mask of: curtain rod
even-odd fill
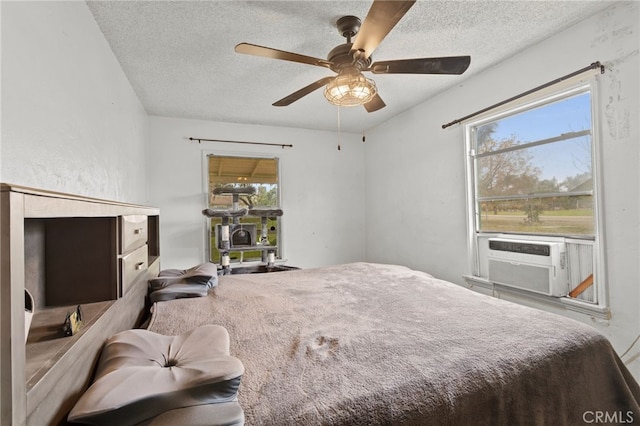
[[[544,84],[500,102],[475,112],[446,124],[443,124],[441,128],[445,129],[451,126],[495,108],[503,105],[538,91],[585,72],[599,68],[601,74],[604,74],[605,70],[604,66],[597,60],[588,66],[569,74]]]
[[[198,141],[200,144],[202,141],[211,142],[233,143],[240,144],[263,145],[270,146],[279,146],[283,149],[286,147],[292,148],[294,146],[291,144],[285,144],[267,143],[261,142],[239,141],[227,140],[213,139],[195,138],[189,137],[189,140],[194,141]]]

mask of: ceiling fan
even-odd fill
[[[287,106],[325,85],[324,95],[331,103],[341,106],[350,106],[363,105],[368,112],[373,112],[387,106],[379,95],[374,81],[365,77],[362,72],[370,72],[377,74],[452,74],[459,75],[465,72],[470,63],[470,56],[408,59],[372,62],[372,53],[417,0],[401,1],[374,1],[363,23],[356,16],[344,16],[337,21],[336,25],[340,34],[347,39],[345,43],[336,47],[329,52],[326,60],[248,43],[239,43],[234,50],[239,53],[289,61],[328,68],[339,75],[324,77],[275,102],[272,106]],[[357,34],[355,41],[351,40]]]

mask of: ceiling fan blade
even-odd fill
[[[241,43],[235,46],[235,52],[245,54],[256,56],[260,56],[275,59],[285,60],[300,63],[313,65],[328,68],[330,68],[333,63],[324,59],[317,58],[303,55],[261,46],[247,43]]]
[[[291,94],[272,104],[274,106],[287,106],[296,101],[316,90],[332,81],[336,77],[330,76],[332,77],[325,77]]]
[[[368,112],[370,113],[378,110],[386,106],[386,105],[379,95],[380,94],[376,94],[371,100],[363,105],[367,111]]]
[[[360,51],[364,52],[364,57],[368,58],[386,36],[402,18],[417,0],[399,1],[384,1],[374,0],[372,5],[356,36],[356,37],[350,52]]]
[[[465,72],[469,66],[470,62],[470,56],[459,56],[455,57],[424,58],[401,60],[381,61],[373,63],[369,69],[375,74],[453,74],[459,75]]]

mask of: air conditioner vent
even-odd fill
[[[489,248],[492,250],[521,253],[525,254],[543,256],[550,256],[551,250],[549,244],[524,242],[520,241],[499,240],[489,239]]]

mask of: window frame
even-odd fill
[[[203,209],[209,208],[209,156],[246,158],[267,159],[272,159],[277,161],[277,189],[276,193],[279,206],[283,205],[282,198],[282,171],[282,158],[275,155],[270,155],[266,153],[226,151],[222,150],[202,150],[202,171],[203,177],[202,181],[203,205]],[[203,241],[205,257],[205,261],[211,262],[212,254],[211,242],[214,237],[210,219],[203,215],[204,237]],[[283,233],[283,218],[281,216],[277,218],[277,239],[276,262],[280,262],[284,260]],[[242,260],[242,265],[249,265],[262,263],[259,261],[246,261]]]
[[[597,79],[593,76],[578,81],[572,80],[554,85],[541,92],[507,103],[463,123],[465,144],[465,177],[467,213],[467,246],[469,275],[463,277],[472,285],[479,284],[496,290],[496,286],[489,281],[482,266],[487,254],[481,253],[480,240],[496,236],[519,238],[524,236],[534,241],[546,241],[559,237],[546,235],[480,231],[478,227],[477,197],[478,189],[475,172],[476,162],[474,129],[482,125],[516,114],[530,110],[583,93],[589,93],[591,102],[591,160],[592,164],[594,232],[593,236],[561,236],[569,240],[593,241],[593,274],[597,303],[586,302],[568,297],[556,298],[523,291],[513,290],[521,296],[540,301],[563,305],[569,309],[597,316],[610,317],[607,286],[605,279],[606,258],[603,246],[604,237],[602,193],[603,189],[601,174],[601,142],[599,121]]]

